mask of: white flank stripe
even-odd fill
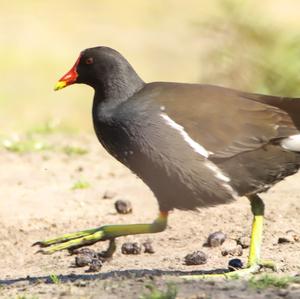
[[[215,173],[215,177],[227,183],[230,182],[230,178],[224,175],[220,169],[213,163],[209,161],[206,161],[205,163],[206,167],[213,171]]]
[[[161,115],[168,125],[177,130],[181,135],[186,142],[193,148],[195,152],[206,158],[208,158],[211,153],[212,155],[212,152],[207,151],[205,148],[198,143],[193,140],[187,133],[182,126],[177,123],[170,118],[167,114],[163,113],[159,114]],[[229,191],[235,199],[238,196],[234,189],[227,183],[230,182],[230,178],[225,175],[224,174],[221,169],[217,167],[214,163],[208,160],[205,161],[205,166],[213,172],[215,177],[221,181],[224,181],[221,185]]]
[[[159,114],[164,118],[167,124],[178,131],[182,136],[185,141],[194,149],[194,151],[207,158],[208,158],[209,154],[209,152],[202,146],[198,143],[193,140],[187,133],[182,126],[177,123],[170,118],[169,116],[164,113]]]
[[[205,162],[205,166],[214,172],[215,177],[225,183],[220,184],[229,191],[233,197],[234,198],[236,199],[238,196],[237,192],[228,184],[231,180],[230,178],[225,175],[224,174],[221,170],[221,169],[217,167],[214,163],[208,160]]]
[[[281,141],[281,146],[285,149],[292,151],[300,152],[300,134],[296,135],[293,135],[286,138]]]

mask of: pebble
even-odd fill
[[[147,253],[152,254],[156,252],[154,250],[152,244],[150,240],[148,240],[142,244],[144,248],[144,253]]]
[[[97,256],[97,252],[94,250],[90,248],[86,247],[78,249],[76,249],[72,250],[71,253],[77,255],[87,255],[92,257],[96,257]]]
[[[97,260],[102,263],[103,263],[102,259],[99,256],[96,251],[93,250],[87,247],[84,248],[76,249],[71,252],[72,254],[76,254],[75,261],[75,266],[77,267],[81,267],[90,266],[93,264],[91,263],[95,263],[95,260]]]
[[[246,236],[242,236],[237,239],[237,244],[242,246],[243,249],[249,248],[250,247],[250,243],[251,241],[250,237]]]
[[[278,295],[281,297],[286,297],[289,293],[289,291],[285,289],[279,289],[278,291]]]
[[[75,266],[78,267],[83,267],[87,266],[91,263],[93,259],[92,257],[88,255],[83,255],[81,254],[75,257]]]
[[[204,264],[206,263],[208,258],[206,254],[202,251],[196,251],[190,254],[187,254],[184,259],[186,265],[199,265]]]
[[[228,264],[228,269],[231,271],[235,271],[235,270],[243,268],[243,262],[239,259],[231,259]]]
[[[130,201],[128,200],[124,200],[120,199],[115,202],[115,208],[118,213],[123,214],[127,214],[132,213],[132,206]]]
[[[105,192],[102,197],[104,199],[111,199],[115,197],[116,196],[116,192],[108,190],[106,191]]]
[[[76,170],[79,172],[82,172],[84,169],[82,166],[79,166],[79,168],[78,166]]]
[[[124,243],[123,242],[121,249],[122,254],[130,255],[131,254],[136,255],[141,253],[141,246],[136,242],[132,243],[128,242]]]
[[[87,272],[99,272],[101,269],[103,265],[103,262],[99,259],[92,259],[91,264],[90,262],[89,270],[88,268]]]
[[[285,234],[285,235],[279,237],[278,240],[278,244],[288,243],[292,243],[297,242],[300,240],[300,236],[296,234],[297,233],[293,230],[288,230]]]
[[[243,250],[241,245],[237,245],[234,247],[227,247],[222,250],[221,253],[224,256],[228,256],[226,255],[235,256],[242,256],[243,252]]]
[[[222,245],[226,239],[226,235],[222,232],[220,231],[216,231],[218,232],[211,233],[208,237],[207,241],[207,245],[210,247],[217,247]]]

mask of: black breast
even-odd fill
[[[232,189],[222,181],[216,175],[207,165],[207,159],[195,151],[183,138],[177,130],[167,125],[162,116],[162,111],[159,105],[147,99],[140,99],[131,98],[108,111],[103,105],[94,103],[93,114],[95,131],[100,141],[107,151],[139,176],[150,188],[158,199],[161,210],[169,210],[174,208],[183,209],[193,209],[203,206],[209,206],[228,202],[233,199]]]

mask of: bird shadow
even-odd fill
[[[81,281],[104,280],[114,278],[114,279],[119,278],[129,278],[133,279],[136,278],[149,277],[172,276],[177,277],[189,275],[196,275],[219,274],[224,274],[229,272],[229,269],[222,269],[194,271],[163,270],[155,269],[139,269],[117,270],[101,273],[93,274],[89,273],[85,274],[75,274],[57,275],[57,279],[58,279],[60,283],[75,282],[81,280]],[[0,279],[0,286],[10,286],[16,284],[22,283],[34,284],[38,283],[55,284],[50,274],[46,276],[29,276],[10,279]]]

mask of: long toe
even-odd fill
[[[97,242],[102,240],[104,235],[103,231],[100,230],[92,234],[81,237],[63,242],[56,243],[52,246],[48,245],[44,246],[45,247],[51,246],[48,248],[39,250],[38,253],[49,254],[51,254],[55,252],[68,249],[71,250],[76,248],[80,248],[87,245],[91,245]]]
[[[278,270],[278,268],[275,262],[271,260],[260,260],[258,264],[263,268],[267,268],[273,270],[275,272],[279,271]]]
[[[34,246],[47,247],[53,245],[63,243],[68,241],[77,239],[83,237],[88,236],[100,230],[100,228],[91,228],[93,229],[89,229],[72,233],[65,234],[58,237],[53,238],[41,241],[38,241],[31,245]]]
[[[244,269],[240,269],[233,271],[221,273],[201,274],[193,275],[187,275],[181,276],[183,279],[188,280],[195,280],[220,278],[227,279],[234,279],[238,278],[245,277],[258,273],[260,271],[261,267],[261,266],[257,264],[252,266]]]

